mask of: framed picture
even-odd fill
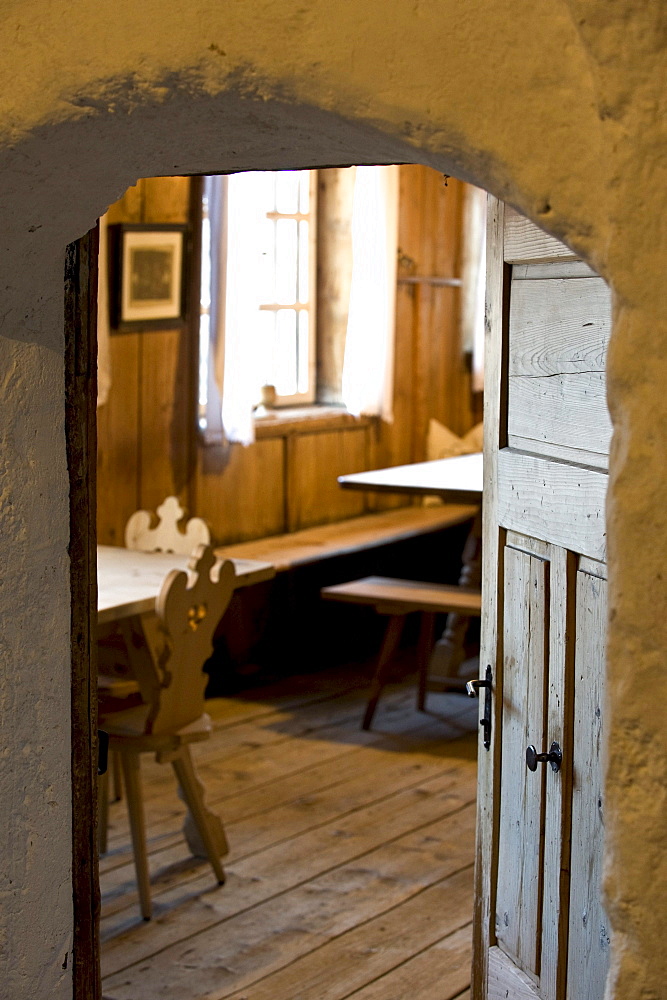
[[[180,325],[184,318],[185,239],[187,225],[145,225],[119,224],[109,227],[113,251],[111,257],[115,266],[115,273],[112,277],[113,290],[112,301],[114,306],[112,318],[113,326],[119,330],[168,327]]]

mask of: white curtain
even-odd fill
[[[260,302],[258,277],[265,219],[260,201],[253,196],[256,175],[247,172],[227,176],[226,220],[228,253],[221,256],[224,269],[224,308],[218,311],[216,342],[225,362],[220,365],[220,352],[216,358],[216,373],[219,379],[222,370],[222,424],[226,439],[247,445],[254,440],[253,408],[259,401],[259,393],[262,380],[258,364],[257,317]]]
[[[352,224],[353,265],[342,383],[343,402],[350,413],[381,416],[386,421],[392,421],[393,367],[398,221],[399,168],[395,166],[358,166],[356,170]]]
[[[461,330],[463,350],[472,356],[472,391],[482,391],[484,383],[484,326],[486,259],[486,214],[487,196],[485,190],[466,184],[465,195],[462,258],[462,269]]]

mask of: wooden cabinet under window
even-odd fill
[[[605,398],[605,353],[610,330],[610,296],[606,283],[568,249],[505,206],[492,200],[489,212],[486,405],[483,668],[489,663],[492,673],[492,737],[489,751],[481,747],[474,1000],[602,1000],[608,965],[609,934],[600,891],[604,808],[602,785],[606,613],[605,502],[610,425]]]

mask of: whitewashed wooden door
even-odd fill
[[[605,282],[563,245],[493,199],[489,211],[488,257],[482,666],[491,668],[492,733],[488,751],[480,741],[480,766],[473,1000],[602,1000],[608,962],[608,936],[600,889],[603,818],[601,763],[606,616],[605,503],[610,425],[605,398],[605,356],[610,327],[610,296]]]

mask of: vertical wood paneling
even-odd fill
[[[236,444],[210,454],[211,468],[203,468],[202,455],[197,472],[197,515],[204,518],[210,526],[214,540],[217,544],[231,543],[284,532],[286,528],[284,510],[285,483],[284,478],[284,441],[281,437],[258,441],[247,447]]]
[[[168,177],[144,178],[143,183],[143,216],[142,221],[146,223],[184,223],[188,221],[190,180],[188,177]]]
[[[141,507],[153,510],[167,496],[176,494],[187,508],[187,503],[190,444],[193,436],[194,415],[188,406],[189,396],[188,368],[183,362],[183,347],[187,338],[187,331],[175,329],[163,331],[147,331],[141,334],[140,397],[139,427],[140,431],[139,478]]]
[[[290,499],[288,510],[288,531],[297,530],[321,523],[328,523],[342,518],[355,516],[364,512],[364,493],[350,496],[355,491],[342,491],[337,483],[337,476],[363,470],[366,458],[365,431],[361,429],[345,432],[327,432],[294,436],[290,441],[291,449],[288,476],[288,495]]]
[[[142,178],[134,185],[128,188],[121,198],[108,208],[108,223],[113,224],[122,222],[131,223],[141,223],[143,219],[143,195],[145,182]]]
[[[132,512],[140,506],[140,498],[138,472],[140,464],[139,447],[139,366],[141,333],[124,333],[110,336],[110,360],[112,376],[112,388],[107,402],[97,410],[98,432],[98,449],[97,456],[98,478],[97,501],[98,540],[100,544],[123,544],[125,523]]]

